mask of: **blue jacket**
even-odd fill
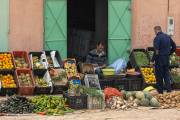
[[[159,52],[159,54],[158,55],[154,54],[152,61],[154,61],[165,65],[169,63],[169,55],[171,55],[174,51],[175,53],[176,48],[176,44],[174,42],[171,38],[171,37],[166,34],[162,32],[159,32],[156,36],[154,40],[153,44],[155,51],[158,50]]]

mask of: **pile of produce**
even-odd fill
[[[45,96],[37,96],[32,98],[31,101],[35,107],[34,111],[35,113],[39,113],[44,112],[44,114],[51,115],[64,115],[62,114],[73,112],[73,110],[65,106],[66,101],[63,97],[55,96],[47,96],[43,95]]]
[[[78,75],[77,72],[77,68],[75,62],[71,62],[71,63],[67,61],[67,62],[64,63],[64,67],[67,74],[68,78],[75,77],[79,76]]]
[[[45,68],[41,62],[38,56],[33,56],[32,61],[33,59],[33,68],[36,69],[45,69]]]
[[[26,62],[25,58],[21,57],[15,57],[15,60],[16,68],[28,68],[28,64]]]
[[[32,84],[32,80],[30,74],[26,73],[28,74],[23,73],[20,73],[20,75],[18,75],[18,79],[20,83],[21,86],[31,86]]]
[[[174,92],[162,94],[159,94],[154,97],[159,101],[159,102],[162,108],[180,108],[180,91],[176,91]]]
[[[5,54],[0,54],[0,69],[13,69],[14,68],[12,60],[12,55],[8,53],[3,53]]]
[[[1,83],[3,88],[16,88],[17,87],[15,83],[15,81],[12,75],[9,74],[5,75],[0,74],[0,81]]]
[[[149,61],[147,56],[145,52],[140,51],[136,51],[134,52],[135,58],[135,59],[137,63],[138,66],[145,66],[149,65]]]
[[[122,110],[126,110],[132,108],[136,108],[138,106],[136,102],[132,100],[129,99],[128,101],[124,100],[124,98],[122,97],[114,96],[110,98],[106,101],[107,108],[108,107],[111,109]]]
[[[37,76],[35,76],[35,82],[36,86],[41,87],[48,87],[48,83],[41,77]]]
[[[32,113],[34,109],[34,106],[27,98],[18,96],[13,96],[7,99],[8,100],[2,101],[0,103],[0,113],[8,113],[21,114]]]
[[[145,82],[148,84],[155,84],[156,82],[156,80],[153,68],[144,67],[146,68],[141,68],[141,71],[144,77]]]
[[[157,99],[147,92],[138,91],[136,92],[137,91],[130,92],[122,91],[122,96],[114,96],[110,98],[109,97],[106,101],[107,107],[111,108],[112,109],[119,109],[126,110],[131,108],[135,108],[139,106],[152,107],[160,107],[160,105]]]
[[[173,80],[174,83],[180,83],[180,68],[173,68],[172,70],[171,68],[171,73]]]
[[[177,53],[173,53],[170,57],[170,65],[171,65],[175,66],[180,65],[180,57],[175,54]]]
[[[66,85],[68,80],[67,79],[67,75],[65,70],[63,69],[50,69],[50,71],[49,72],[53,82],[56,84],[54,85]]]

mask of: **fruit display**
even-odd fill
[[[9,74],[5,75],[0,74],[0,82],[2,83],[2,87],[5,88],[16,88],[17,87],[15,83],[15,81],[12,75]]]
[[[26,58],[20,57],[15,57],[14,59],[16,67],[17,68],[28,68],[29,65],[28,64],[25,59]]]
[[[155,95],[155,97],[158,101],[160,104],[162,108],[167,108],[165,109],[170,108],[180,108],[180,91],[174,91],[170,93],[159,94]]]
[[[67,79],[67,75],[65,70],[63,69],[50,69],[50,71],[49,72],[53,82],[54,82],[55,85],[66,85],[68,81]]]
[[[39,57],[38,56],[34,56],[32,57],[33,63],[33,68],[36,69],[45,69],[44,65],[42,64]]]
[[[3,53],[1,54],[0,55],[0,69],[13,69],[14,68],[12,55],[9,53]]]
[[[177,53],[173,53],[170,57],[170,65],[175,66],[176,66],[180,65],[180,57],[175,54]]]
[[[75,62],[68,62],[68,61],[64,63],[64,67],[67,74],[68,78],[75,77],[79,76],[78,75],[77,72],[77,68]]]
[[[140,51],[136,51],[134,52],[135,58],[135,59],[137,63],[138,66],[145,66],[149,65],[149,61],[147,56],[145,52]]]
[[[32,84],[32,80],[30,74],[26,73],[28,74],[22,73],[21,72],[19,76],[18,74],[18,79],[21,86],[31,86]]]
[[[153,68],[152,68],[144,67],[146,68],[141,68],[141,71],[144,77],[145,82],[148,84],[155,84],[156,82],[156,78],[155,77]]]
[[[48,87],[48,83],[44,80],[46,79],[41,78],[43,77],[35,76],[35,80],[36,86],[41,87]]]
[[[173,80],[174,83],[180,83],[180,68],[173,68],[172,70],[171,68],[171,73]]]

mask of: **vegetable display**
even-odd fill
[[[28,68],[28,64],[26,62],[25,58],[21,57],[15,57],[15,61],[14,59],[16,66],[16,68]]]
[[[175,66],[180,65],[180,57],[175,54],[177,53],[173,53],[170,57],[170,65],[171,65]]]
[[[45,96],[37,96],[32,98],[31,101],[35,107],[34,112],[36,113],[45,112],[45,114],[50,115],[65,115],[63,114],[71,112],[75,111],[67,107],[65,107],[66,100],[62,97],[56,96],[47,96],[43,95]]]
[[[63,69],[50,69],[50,71],[49,72],[53,82],[54,82],[55,85],[66,85],[67,83],[67,75],[65,70]]]
[[[41,62],[38,56],[34,56],[32,57],[33,63],[33,68],[36,69],[45,69],[45,68]]]
[[[136,51],[134,52],[135,58],[135,59],[137,63],[138,66],[145,66],[149,65],[149,61],[147,56],[145,52],[140,51]]]
[[[0,74],[0,82],[2,83],[2,87],[5,88],[16,88],[17,87],[15,83],[15,81],[12,75],[9,74],[5,75]]]
[[[145,82],[148,84],[155,84],[156,82],[156,78],[155,77],[153,68],[149,68],[145,67],[146,68],[141,68],[141,71],[144,77]]]
[[[180,68],[173,68],[172,70],[171,68],[171,73],[173,80],[174,83],[180,83]]]
[[[41,87],[48,87],[48,83],[41,77],[37,76],[35,76],[35,80],[36,86]]]
[[[158,101],[160,104],[162,108],[180,108],[180,91],[173,91],[175,92],[160,94],[156,95],[155,97]]]
[[[12,60],[12,55],[8,53],[2,53],[4,54],[0,54],[0,69],[13,69],[14,67]]]
[[[20,73],[20,75],[18,75],[18,79],[20,83],[21,86],[31,86],[32,84],[32,80],[30,74]]]
[[[9,97],[7,100],[3,101],[0,102],[0,113],[10,113],[19,114],[32,113],[34,109],[34,106],[27,98],[19,96],[11,96],[13,97]]]

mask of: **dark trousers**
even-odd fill
[[[169,65],[162,65],[156,64],[155,67],[155,74],[157,82],[157,88],[158,92],[162,94],[163,92],[163,88],[164,90],[163,85],[165,82],[165,86],[167,90],[167,92],[171,92],[171,85],[170,76],[169,69]],[[164,79],[164,83],[163,81]]]

